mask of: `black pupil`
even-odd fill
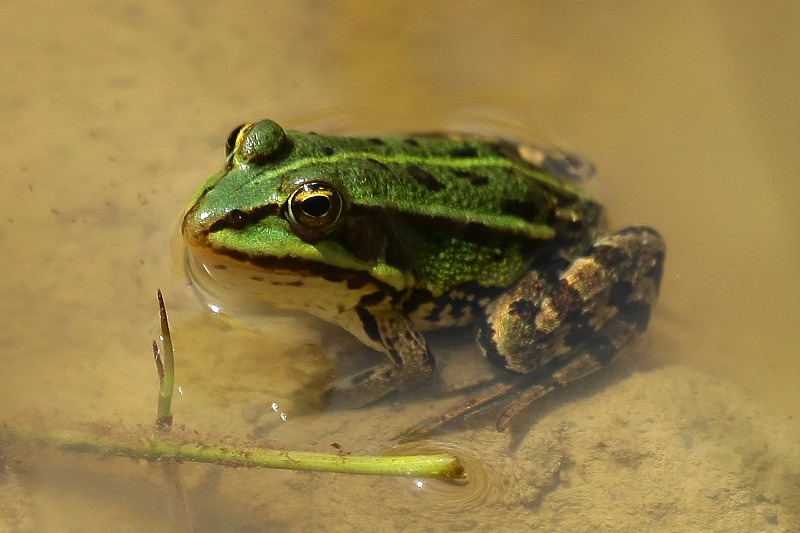
[[[322,195],[316,195],[304,200],[301,205],[303,212],[309,216],[314,217],[321,217],[327,214],[331,208],[331,203],[329,197]]]

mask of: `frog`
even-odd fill
[[[392,134],[373,136],[336,136],[285,129],[270,119],[235,127],[225,142],[225,166],[203,184],[184,211],[181,227],[190,269],[204,269],[222,289],[278,310],[306,312],[342,328],[386,358],[333,384],[340,406],[357,409],[426,381],[436,370],[436,359],[425,338],[428,331],[474,324],[476,341],[485,358],[510,376],[536,377],[538,396],[603,368],[646,330],[659,294],[665,254],[664,239],[649,226],[631,226],[609,233],[603,206],[581,188],[572,155],[499,137],[454,133]]]

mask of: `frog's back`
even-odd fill
[[[546,167],[555,165],[555,156],[507,140],[460,135],[419,135],[345,138],[290,132],[295,141],[294,156],[315,161],[313,173],[337,176],[340,188],[348,193],[352,220],[369,220],[363,226],[380,226],[388,236],[386,260],[395,268],[409,273],[414,281],[404,299],[404,310],[424,328],[466,323],[474,313],[531,268],[534,261],[548,262],[551,256],[576,254],[592,240],[601,217],[600,206],[580,191],[572,176],[557,175]],[[310,175],[294,179],[312,179]]]
[[[582,211],[593,202],[580,190],[576,178],[579,161],[569,156],[500,139],[461,135],[423,134],[413,135],[388,135],[377,137],[334,137],[291,131],[294,140],[293,161],[307,161],[308,176],[325,174],[337,176],[353,204],[365,208],[391,210],[401,216],[415,216],[436,221],[481,226],[493,232],[512,234],[522,238],[549,239],[555,235],[553,222],[559,217],[575,218],[568,210]]]

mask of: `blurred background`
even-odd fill
[[[241,393],[258,393],[260,362],[230,355],[249,375],[236,395],[218,383],[239,382],[225,351],[250,350],[266,341],[249,331],[220,335],[237,327],[219,318],[205,318],[182,277],[176,231],[181,212],[197,187],[223,163],[222,147],[229,130],[243,122],[269,117],[285,126],[340,133],[436,130],[466,130],[552,144],[586,155],[599,169],[591,187],[608,208],[612,228],[640,222],[659,229],[669,248],[661,296],[643,355],[653,368],[680,365],[728,383],[767,412],[786,417],[800,415],[800,241],[798,169],[800,58],[800,5],[793,2],[530,2],[363,1],[95,2],[70,0],[54,3],[0,2],[0,107],[0,161],[4,170],[0,200],[0,300],[2,363],[0,370],[0,420],[58,426],[97,423],[131,426],[152,424],[156,387],[148,346],[156,334],[155,289],[163,287],[175,318],[176,343],[205,333],[217,343],[204,363],[188,363],[183,384],[212,391],[177,400],[178,420],[212,433],[247,429],[249,412],[233,404]],[[92,504],[125,490],[113,481],[75,480],[83,466],[70,470],[71,457],[44,458],[51,467],[19,482],[34,510],[17,509],[18,529],[55,527],[77,510],[97,512],[97,518],[70,530],[92,530],[120,520],[131,529],[173,527],[156,502],[129,497],[133,508],[98,511]],[[324,358],[310,347],[309,363],[270,359],[270,378],[297,387],[317,381]],[[299,446],[316,444],[289,432],[283,437]],[[161,487],[157,473],[138,474]],[[191,508],[212,496],[189,498]],[[69,497],[62,487],[83,486]],[[256,530],[248,517],[241,530]]]

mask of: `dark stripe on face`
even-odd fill
[[[268,272],[290,272],[295,275],[303,277],[318,277],[333,283],[345,282],[348,289],[354,290],[361,289],[369,283],[376,285],[380,291],[390,293],[394,291],[391,287],[372,277],[368,272],[334,267],[308,260],[293,258],[259,257],[236,251],[221,249],[216,249],[217,253],[228,256],[237,261],[252,264]]]
[[[278,213],[280,207],[276,204],[267,204],[255,208],[249,211],[236,210],[232,210],[227,213],[225,217],[218,220],[211,225],[208,232],[212,233],[226,229],[233,229],[238,230],[250,225],[257,223],[267,217]]]

